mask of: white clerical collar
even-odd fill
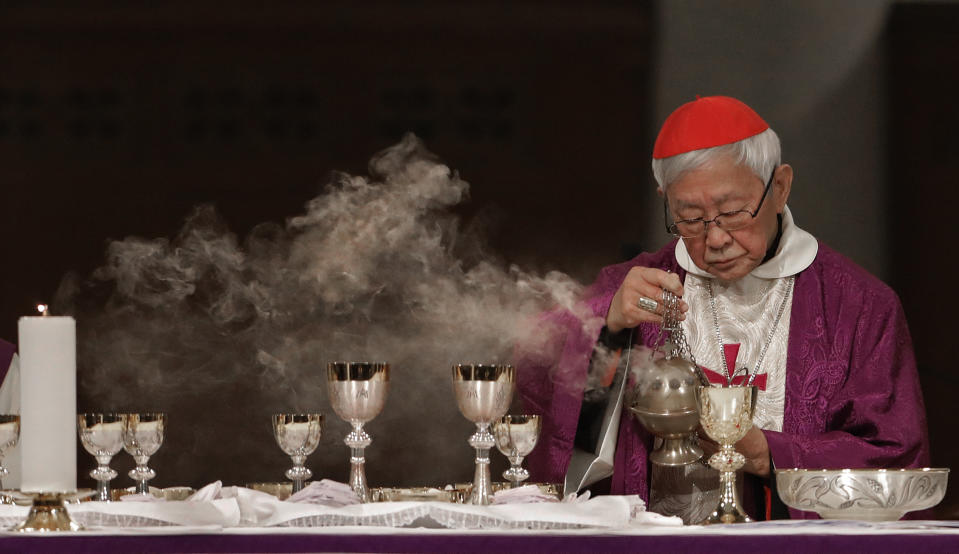
[[[809,233],[798,227],[794,222],[788,206],[783,211],[782,234],[776,253],[773,257],[753,270],[750,275],[758,278],[771,279],[786,277],[797,274],[809,266],[815,258],[818,251],[818,241]],[[680,266],[688,272],[701,277],[712,278],[711,274],[693,263],[682,239],[677,242],[675,249],[675,257]]]

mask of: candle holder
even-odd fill
[[[31,509],[23,522],[8,530],[27,533],[38,532],[75,531],[83,530],[83,526],[71,519],[63,501],[78,499],[91,493],[61,493],[47,492],[27,493],[7,491],[2,494],[14,499],[32,501]]]

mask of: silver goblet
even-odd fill
[[[757,392],[755,386],[708,387],[702,386],[697,389],[699,405],[701,425],[706,434],[720,445],[721,449],[709,458],[709,465],[720,472],[720,500],[716,509],[700,524],[723,523],[738,523],[753,521],[741,508],[735,484],[736,472],[745,464],[745,457],[734,449],[734,445],[745,436],[751,427]]]
[[[312,472],[304,466],[307,457],[315,451],[320,441],[324,416],[315,412],[305,414],[273,414],[273,429],[276,440],[281,449],[291,458],[294,466],[285,472],[285,476],[293,482],[292,492],[296,493],[303,489],[304,482],[312,476]]]
[[[383,409],[389,388],[389,363],[353,362],[330,362],[328,366],[328,389],[332,407],[338,416],[351,424],[353,430],[345,437],[344,442],[351,450],[351,466],[349,483],[353,491],[365,502],[370,502],[370,492],[366,480],[364,450],[373,440],[363,428],[364,424],[375,418]]]
[[[7,450],[14,447],[18,443],[20,432],[20,416],[13,414],[4,414],[0,416],[0,489],[2,489],[2,478],[6,476],[9,472],[7,468],[3,466],[3,458]]]
[[[514,388],[514,368],[509,365],[484,365],[461,364],[452,366],[452,382],[459,410],[469,420],[475,423],[477,430],[469,439],[469,444],[476,450],[475,471],[472,489],[468,503],[476,505],[486,505],[490,504],[491,490],[489,463],[489,451],[495,444],[495,440],[489,429],[491,422],[506,414],[509,408]]]
[[[110,501],[110,491],[109,482],[119,474],[109,466],[110,460],[124,447],[124,428],[128,419],[126,414],[118,414],[114,413],[100,414],[87,413],[78,415],[78,431],[81,442],[85,450],[96,458],[98,466],[90,472],[90,476],[97,481],[97,489],[94,499],[100,501]]]
[[[535,448],[541,428],[541,420],[539,415],[506,415],[492,423],[492,431],[495,438],[497,449],[509,459],[511,467],[503,473],[503,477],[511,483],[511,488],[518,487],[521,482],[529,478],[529,471],[522,467],[522,460]]]
[[[166,413],[132,413],[127,415],[123,428],[123,447],[126,452],[133,456],[136,466],[128,474],[130,478],[137,482],[136,489],[136,494],[149,494],[148,481],[155,477],[155,471],[147,466],[148,460],[161,447],[164,437]]]

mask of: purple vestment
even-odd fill
[[[899,298],[889,287],[822,243],[813,263],[797,275],[792,303],[787,353],[785,410],[782,432],[764,430],[775,468],[892,468],[921,467],[929,465],[929,449],[924,407],[909,333]],[[600,330],[586,331],[569,312],[554,312],[544,322],[550,353],[518,351],[517,372],[519,391],[529,412],[545,416],[539,445],[528,458],[532,479],[543,482],[562,482],[570,460],[590,358]],[[638,494],[648,501],[650,468],[646,457],[653,439],[633,417],[621,417],[611,488],[613,494]],[[587,289],[584,300],[587,309],[604,321],[612,299],[631,267],[642,266],[671,270],[684,280],[686,272],[676,263],[673,241],[658,252],[641,254],[628,262],[604,268],[595,283]],[[644,324],[638,327],[639,341],[650,347],[658,332],[658,325]],[[816,517],[814,513],[789,510],[793,518]]]
[[[2,383],[9,369],[10,364],[14,355],[16,352],[16,346],[1,339],[0,340],[0,383]]]

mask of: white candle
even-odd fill
[[[76,325],[73,317],[20,317],[19,324],[21,438],[20,442],[22,467],[21,488],[22,492],[71,492],[76,490],[77,477],[76,464],[77,433],[76,382]]]

